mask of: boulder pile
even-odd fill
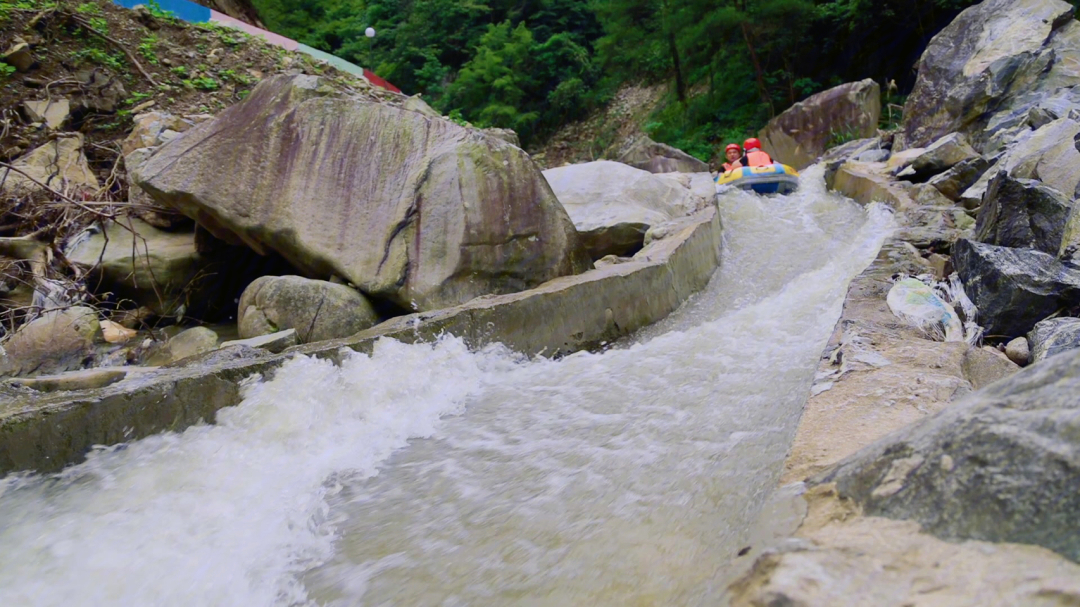
[[[1073,522],[1080,514],[1080,230],[1080,25],[1070,4],[1059,0],[988,0],[967,9],[931,41],[918,66],[919,73],[898,132],[840,145],[824,155],[827,183],[862,203],[881,202],[893,207],[899,227],[874,264],[852,284],[837,333],[826,352],[788,464],[790,480],[805,481],[803,502],[810,510],[793,539],[755,558],[751,571],[732,586],[732,605],[789,604],[1034,604],[1049,596],[1068,601],[1079,596],[1080,537]],[[983,348],[909,335],[914,327],[884,310],[883,295],[902,274],[948,283],[957,313],[983,327]],[[860,348],[889,354],[877,368],[845,374]],[[983,590],[1013,575],[1025,581],[983,595]]]

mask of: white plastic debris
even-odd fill
[[[887,304],[894,315],[930,333],[939,339],[944,335],[944,342],[965,341],[965,337],[963,324],[953,307],[936,294],[931,287],[914,278],[905,278],[896,282],[887,294]]]

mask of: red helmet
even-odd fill
[[[742,148],[736,143],[731,143],[727,145],[725,149],[725,153],[733,149],[741,153],[742,152]]]
[[[747,138],[744,143],[744,147],[747,151],[753,148],[761,149],[761,142],[756,138]]]

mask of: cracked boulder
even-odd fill
[[[276,251],[309,278],[326,279],[337,275],[369,295],[409,309],[426,310],[454,305],[482,295],[517,292],[592,267],[571,220],[528,155],[518,147],[479,131],[386,104],[350,97],[312,76],[278,76],[262,81],[247,99],[163,145],[138,168],[134,180],[158,202],[185,213],[225,242],[242,243],[261,253]]]
[[[981,242],[995,245],[1020,248],[1031,248],[1056,256],[1062,244],[1066,223],[1073,208],[1072,200],[1053,188],[1037,180],[1017,179],[1002,171],[991,179],[977,217],[975,238]]]
[[[996,246],[962,239],[954,243],[952,259],[966,292],[979,311],[979,322],[989,335],[1014,337],[1026,334],[1036,323],[1063,308],[1069,308],[1080,304],[1080,270],[1064,264],[1053,256],[1036,250]]]
[[[247,339],[271,334],[295,328],[295,339],[303,343],[348,337],[379,323],[379,317],[369,301],[364,296],[349,286],[295,276],[264,276],[251,283],[240,297],[238,312],[238,329],[241,339]]]
[[[1074,523],[1080,516],[1080,403],[1080,349],[1054,356],[969,396],[932,417],[890,435],[840,462],[835,468],[812,480],[813,484],[835,482],[839,496],[856,501],[866,515],[916,521],[928,533],[943,539],[965,539],[1032,544],[1052,550],[1074,561],[1080,561],[1080,527]]]

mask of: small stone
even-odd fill
[[[266,335],[259,336],[247,339],[227,341],[222,343],[220,347],[221,349],[232,346],[245,346],[264,349],[274,353],[278,353],[297,344],[298,340],[297,334],[295,329],[291,328],[286,330]]]
[[[42,392],[81,390],[95,389],[107,386],[122,380],[126,375],[126,371],[122,369],[88,369],[54,375],[15,379],[9,381],[10,384],[27,388]]]
[[[949,454],[944,454],[941,458],[941,467],[944,471],[950,472],[954,469],[955,465],[953,458]]]
[[[109,343],[124,343],[137,335],[138,331],[127,328],[116,322],[104,320],[100,324],[105,341]]]
[[[137,114],[146,110],[156,105],[156,100],[150,100],[133,107],[131,111],[133,114]]]
[[[43,122],[51,129],[55,130],[60,129],[67,120],[70,114],[70,103],[67,98],[53,100],[39,100],[27,101],[23,103],[24,113],[28,119],[34,122]]]
[[[188,357],[193,356],[216,349],[218,337],[214,331],[205,327],[194,327],[178,334],[169,340],[165,346],[147,362],[152,365],[160,365],[178,361]]]
[[[142,328],[146,323],[154,314],[153,310],[146,306],[133,310],[127,310],[112,314],[112,322],[128,329]]]
[[[153,30],[158,30],[161,26],[154,15],[145,5],[140,4],[135,6],[132,11],[134,18],[148,29]]]
[[[291,328],[297,330],[297,337],[302,343],[347,337],[372,326],[378,322],[378,315],[366,297],[358,291],[343,285],[295,276],[263,276],[250,284],[244,291],[238,303],[238,328],[240,337],[246,339],[276,333]]]
[[[25,41],[14,45],[0,56],[0,60],[14,66],[20,72],[26,72],[34,65],[35,61],[29,46]]]
[[[1026,337],[1021,336],[1012,340],[1006,345],[1005,352],[1006,356],[1013,362],[1021,366],[1027,365],[1030,360],[1030,350],[1028,341]]]
[[[930,264],[933,269],[935,276],[938,280],[943,280],[951,274],[953,270],[951,259],[947,256],[936,253],[932,253],[925,258]]]

